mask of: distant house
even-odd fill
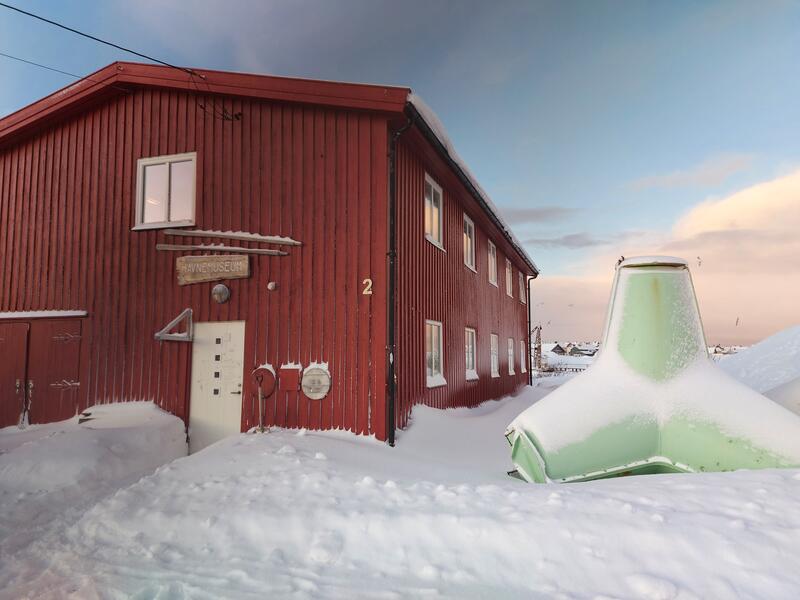
[[[560,355],[565,355],[567,354],[567,350],[558,343],[555,343],[549,351],[555,354]]]

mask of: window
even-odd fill
[[[139,159],[137,163],[136,221],[134,229],[145,229],[176,226],[195,225],[195,197],[196,153],[183,154]]]
[[[513,297],[513,271],[510,259],[506,259],[506,292],[509,297]]]
[[[520,344],[520,368],[522,373],[527,373],[526,362],[527,361],[526,357],[528,353],[526,351],[525,341],[521,339]]]
[[[475,229],[474,222],[464,213],[463,244],[464,242],[464,264],[474,271],[476,270],[475,251]]]
[[[497,334],[491,334],[490,337],[491,368],[491,377],[499,377],[499,339]]]
[[[465,358],[466,380],[478,380],[478,375],[476,365],[476,333],[474,329],[469,328],[465,328]]]
[[[442,233],[442,189],[430,176],[426,174],[425,179],[425,234],[426,238],[438,247],[443,248]]]
[[[442,365],[442,323],[434,321],[426,321],[425,328],[426,358],[426,367],[427,387],[435,387],[446,385],[446,380],[444,379]]]
[[[497,255],[496,246],[490,241],[488,241],[488,266],[489,282],[497,287]]]
[[[513,338],[508,338],[508,375],[515,375],[514,364],[514,356],[515,350],[514,346],[515,346]]]
[[[518,272],[519,294],[521,303],[526,304],[526,298],[527,294],[526,293],[525,278],[522,272]]]

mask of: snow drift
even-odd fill
[[[80,423],[78,417],[55,423],[31,426],[23,430],[13,426],[0,429],[0,565],[6,565],[17,558],[19,551],[41,535],[64,528],[76,520],[87,508],[100,499],[154,471],[162,465],[186,454],[187,448],[184,424],[179,418],[165,412],[149,402],[131,402],[96,406],[87,409],[90,419]]]
[[[786,467],[800,464],[800,418],[725,374],[710,361],[687,262],[673,257],[644,257],[625,260],[617,268],[602,348],[593,366],[517,417],[505,432],[512,447],[512,459],[526,481],[576,481],[626,474],[668,472],[724,471],[745,468]]]
[[[782,331],[737,354],[724,358],[718,365],[733,377],[797,414],[800,414],[800,324]]]

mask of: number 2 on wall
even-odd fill
[[[365,286],[362,293],[364,295],[371,295],[373,294],[372,289],[372,283],[373,285],[372,279],[368,278],[367,278],[362,281],[362,284]]]

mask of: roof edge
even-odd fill
[[[429,123],[421,111],[432,112],[418,97],[411,93],[406,104],[406,113],[412,121],[420,130],[428,141],[435,147],[481,207],[489,216],[492,221],[526,264],[533,271],[535,279],[540,274],[540,270],[508,226],[499,214],[497,208],[469,171],[455,152],[449,149],[450,144],[444,132],[436,133],[443,126]]]
[[[130,87],[157,87],[213,95],[218,94],[355,109],[369,110],[402,114],[410,89],[406,87],[329,81],[202,69],[187,69],[142,63],[117,61],[106,66],[0,119],[0,145],[8,142],[49,119],[54,119],[104,94],[129,91]]]

